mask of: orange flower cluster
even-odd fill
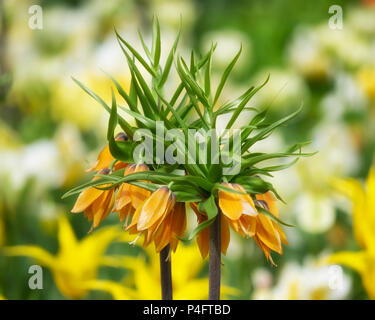
[[[122,183],[118,188],[104,189],[107,185],[103,185],[99,188],[91,187],[83,191],[79,196],[71,212],[83,212],[88,219],[93,222],[90,232],[97,227],[110,212],[118,212],[120,221],[124,221],[124,228],[133,234],[144,235],[144,247],[154,242],[156,251],[159,252],[170,243],[171,250],[176,251],[179,239],[183,236],[186,229],[186,212],[185,203],[177,202],[175,196],[168,186],[163,186],[152,192],[140,187],[127,183]],[[259,211],[255,206],[262,207],[277,217],[278,211],[275,198],[270,192],[255,195],[254,200],[239,183],[221,183],[225,188],[218,191],[218,206],[221,212],[221,253],[226,254],[230,239],[230,227],[243,237],[253,237],[254,241],[263,251],[267,259],[273,263],[270,250],[283,254],[282,244],[287,244],[286,236],[277,222]],[[97,162],[89,169],[103,175],[111,172],[110,167],[114,160],[107,145],[99,155]],[[137,172],[149,171],[148,165],[142,164],[128,164],[118,161],[113,164],[113,171],[124,168],[124,176]],[[197,236],[197,240],[203,259],[208,255],[209,243],[209,228],[205,228]],[[192,202],[190,205],[196,215],[199,224],[207,220],[207,216],[199,211],[197,203]],[[124,134],[120,134],[115,139],[126,139]],[[94,180],[99,178],[94,176]]]
[[[125,221],[124,226],[131,234],[144,234],[144,248],[154,241],[156,251],[159,252],[170,243],[171,250],[176,251],[178,243],[178,237],[182,237],[186,228],[186,212],[184,203],[177,202],[171,190],[166,186],[162,186],[153,193],[143,188],[127,183],[122,183],[117,190],[114,188],[107,190],[103,189],[109,185],[103,185],[96,187],[91,187],[83,191],[79,196],[71,212],[77,213],[82,211],[89,221],[93,221],[90,232],[95,228],[107,217],[110,212],[118,212],[120,221]],[[104,175],[112,172],[109,168],[114,159],[109,150],[109,146],[106,146],[100,153],[96,162],[88,171],[97,171],[98,174]],[[127,164],[118,160],[113,167],[113,171],[125,168],[124,172],[124,176],[133,173],[146,171],[150,170],[146,164]],[[124,133],[117,135],[116,140],[127,139]],[[133,219],[128,226],[129,218]],[[100,177],[94,177],[94,181]]]

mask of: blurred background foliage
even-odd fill
[[[368,299],[359,275],[349,269],[333,269],[318,262],[332,252],[359,249],[353,236],[351,203],[331,188],[331,178],[352,177],[360,181],[364,180],[374,159],[375,105],[375,0],[340,0],[344,15],[344,27],[341,31],[328,28],[329,8],[334,1],[262,0],[112,0],[46,0],[34,1],[0,0],[0,296],[10,299],[50,299],[73,298],[63,294],[51,268],[44,268],[44,290],[30,290],[28,286],[28,267],[36,262],[30,258],[5,256],[4,247],[25,244],[39,246],[54,255],[61,250],[57,236],[59,216],[67,216],[78,239],[86,238],[89,225],[83,215],[68,214],[75,199],[61,200],[61,195],[74,185],[89,179],[84,173],[105,143],[107,114],[71,80],[72,75],[108,101],[110,93],[110,82],[103,71],[110,73],[126,88],[129,82],[129,72],[113,32],[113,26],[138,49],[137,32],[139,28],[150,41],[150,26],[153,14],[158,15],[162,28],[164,51],[171,47],[182,14],[183,30],[180,51],[186,54],[191,46],[198,52],[206,51],[213,41],[218,43],[212,68],[219,75],[242,43],[243,53],[225,90],[225,99],[236,97],[249,83],[259,84],[270,72],[271,80],[252,102],[257,108],[270,107],[270,116],[277,118],[304,103],[303,114],[253,150],[274,152],[303,139],[312,140],[311,150],[318,150],[319,154],[311,158],[300,160],[297,165],[275,175],[274,181],[279,193],[287,200],[287,205],[280,204],[282,218],[297,226],[286,230],[289,242],[282,257],[274,257],[278,267],[270,267],[261,253],[251,242],[232,235],[232,241],[224,261],[223,276],[225,298],[250,299]],[[123,266],[116,264],[102,266],[95,277],[101,281],[89,284],[81,298],[94,299],[129,298],[144,299],[160,297],[158,283],[147,279],[147,275],[159,275],[153,254],[119,241],[109,243],[106,253],[125,258]],[[179,298],[207,298],[195,293],[207,291],[207,261],[201,261],[199,254],[185,253],[190,257],[186,263],[195,267],[194,272],[176,277]],[[33,30],[29,26],[29,6],[39,4],[43,10],[43,30]],[[103,224],[120,226],[115,213]],[[197,249],[193,243],[180,251],[193,252]],[[174,263],[181,265],[181,255],[176,254]],[[332,277],[338,277],[338,285],[332,286]],[[138,278],[133,266],[143,270]],[[246,123],[246,115],[240,121]]]

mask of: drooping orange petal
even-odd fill
[[[128,217],[134,214],[135,210],[131,205],[130,202],[129,204],[125,206],[120,210],[118,212],[119,216],[119,220],[122,222],[123,221]]]
[[[256,212],[255,206],[250,196],[247,194],[232,193],[228,191],[220,190],[218,191],[219,198],[219,206],[221,210],[229,219],[236,220],[240,218],[242,214],[249,215],[257,215],[257,210]],[[246,193],[246,191],[241,185],[237,184],[226,183],[222,183],[222,185],[237,191],[244,193]]]
[[[139,231],[144,230],[150,227],[171,209],[171,203],[173,207],[175,203],[175,198],[167,186],[163,186],[152,193],[150,197],[146,200],[142,206],[142,210],[138,219],[137,228]]]
[[[173,216],[170,212],[166,217],[158,230],[157,234],[156,234],[154,239],[156,252],[160,252],[164,247],[168,245],[173,236],[172,229],[172,222]]]
[[[104,192],[101,197],[100,197],[94,202],[92,206],[93,218],[93,224],[91,228],[91,230],[95,228],[100,225],[100,224],[107,216],[110,212],[111,212],[114,201],[114,194],[113,190],[109,190]]]
[[[99,154],[96,162],[88,169],[87,168],[86,172],[96,171],[99,171],[103,169],[108,168],[114,159],[114,158],[110,152],[109,146],[107,144],[107,146],[103,148],[101,152]]]
[[[277,222],[273,221],[272,222],[274,226],[274,227],[279,234],[280,236],[281,242],[285,244],[289,244],[287,240],[287,238],[284,231],[283,230],[279,225]]]
[[[173,210],[172,225],[172,229],[173,235],[171,240],[170,241],[172,251],[175,252],[177,248],[178,242],[179,240],[175,237],[177,236],[182,238],[185,232],[187,223],[186,214],[185,203],[181,202],[177,202]]]
[[[128,227],[124,230],[129,230],[129,233],[132,234],[138,232],[137,227],[138,220],[141,212],[142,210],[142,205],[136,209],[136,210],[132,218],[132,220]]]
[[[174,201],[169,201],[167,205],[167,207],[164,214],[157,220],[155,222],[152,226],[148,229],[151,234],[149,235],[153,237],[157,234],[158,231],[164,223],[165,219],[169,216],[175,204],[175,198]]]
[[[219,202],[219,206],[222,212],[230,219],[234,220],[238,220],[240,217],[242,213],[243,205],[242,207],[242,202],[239,198],[237,194],[227,191],[219,190],[218,194]],[[223,183],[224,186],[234,189],[232,185],[233,184]]]
[[[129,192],[132,204],[135,209],[139,207],[146,199],[150,197],[151,193],[150,191],[140,187],[131,185],[129,187]]]
[[[127,184],[129,189],[129,193],[133,207],[136,209],[151,195],[150,191],[140,187],[128,184]],[[125,176],[132,173],[139,172],[149,171],[149,169],[147,165],[143,164],[131,164],[127,166],[125,170],[124,175]]]
[[[262,214],[258,215],[258,220],[256,229],[256,233],[259,239],[268,247],[274,251],[279,252],[277,253],[282,254],[282,248],[280,236],[278,232],[275,229],[270,218],[267,217]]]
[[[123,183],[120,187],[117,193],[115,205],[115,211],[120,211],[126,206],[131,203],[130,191],[129,190],[129,185],[125,183]]]
[[[172,226],[173,232],[177,235],[181,237],[184,234],[186,227],[187,222],[186,215],[185,203],[181,202],[177,202],[173,210],[173,215]]]
[[[114,171],[115,171],[125,168],[128,164],[124,162],[120,161],[117,161],[114,166],[113,169],[114,167]]]
[[[256,197],[257,200],[261,200],[266,202],[268,209],[274,216],[278,217],[278,209],[275,197],[274,198],[273,194],[269,191],[263,194],[257,194]]]
[[[226,217],[225,216],[221,214],[221,251],[225,256],[230,242],[230,231],[228,222]]]
[[[242,216],[239,222],[239,226],[242,232],[243,232],[243,236],[251,237],[255,235],[256,229],[256,224],[257,218],[253,216],[243,215]]]
[[[81,192],[77,199],[73,208],[71,211],[72,213],[76,213],[85,211],[91,204],[103,194],[103,190],[100,190],[93,187],[91,187]]]
[[[271,249],[264,244],[258,237],[259,236],[255,236],[254,239],[255,242],[263,252],[266,257],[267,260],[271,259],[272,264],[274,264],[272,259],[271,256]]]
[[[209,248],[209,230],[210,229],[206,228],[197,234],[196,240],[201,254],[201,255],[203,259],[207,257]],[[198,224],[199,224],[207,220],[207,217],[200,213],[197,208],[197,203],[190,203],[191,208],[192,208],[196,215]]]
[[[242,192],[242,194],[237,194],[238,198],[241,200],[243,208],[242,209],[242,214],[247,215],[256,216],[258,213],[255,207],[255,205],[252,199],[249,194],[246,193],[246,191],[241,185],[237,184],[232,184],[233,188],[238,191]]]

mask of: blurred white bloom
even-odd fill
[[[272,173],[273,177],[272,182],[275,188],[280,191],[281,196],[288,202],[295,196],[295,193],[300,191],[302,186],[301,185],[301,180],[298,174],[296,167],[293,166],[284,170]],[[280,204],[282,212],[285,206]]]
[[[333,266],[320,266],[312,259],[306,259],[302,265],[295,263],[288,263],[282,270],[275,286],[271,288],[258,287],[254,290],[253,299],[269,299],[292,300],[333,300],[346,299],[352,285],[351,284],[350,278],[343,273],[341,268],[330,268]]]
[[[280,133],[276,131],[271,135],[265,139],[260,141],[256,143],[250,148],[251,152],[260,152],[269,153],[282,152],[285,148],[285,143]],[[267,161],[263,162],[263,166],[268,166],[268,165]],[[280,164],[280,159],[276,162]]]
[[[21,149],[13,150],[1,150],[2,155],[0,159],[0,176],[4,179],[9,180],[11,187],[17,190],[23,187],[26,182],[29,178],[35,178],[36,182],[44,186],[53,187],[58,187],[62,183],[64,174],[62,168],[59,163],[59,152],[56,145],[52,142],[47,140],[41,140],[26,146]]]
[[[273,174],[272,184],[277,189],[288,204],[288,206],[280,204],[280,210],[283,216],[291,213],[295,216],[299,226],[308,232],[323,232],[329,229],[335,221],[335,204],[331,201],[332,195],[329,185],[329,181],[332,176],[336,177],[349,175],[357,170],[359,163],[359,159],[354,142],[354,140],[345,126],[332,122],[326,121],[316,127],[312,135],[312,144],[309,148],[310,151],[319,151],[312,157],[300,159],[295,166]]]
[[[349,74],[342,72],[337,72],[334,79],[335,83],[334,86],[334,90],[332,91],[323,98],[321,102],[325,119],[329,121],[338,121],[345,111],[353,110],[354,111],[364,111],[366,104],[366,99],[358,84],[353,77]]]
[[[368,7],[364,8],[351,8],[346,19],[345,24],[356,30],[356,31],[371,34],[375,34],[375,8],[371,8]]]
[[[265,108],[269,106],[275,110],[286,109],[286,110],[295,109],[302,103],[307,103],[309,98],[309,91],[302,77],[293,71],[274,68],[271,69],[263,70],[256,76],[253,82],[257,85],[260,85],[266,78],[269,73],[270,75],[270,81],[252,98],[254,105]]]
[[[348,26],[341,30],[331,30],[326,24],[316,27],[317,36],[321,45],[326,50],[333,53],[341,61],[348,67],[357,67],[364,63],[367,63],[373,60],[372,52],[368,49],[370,48],[369,43],[366,42],[362,36],[358,34]]]
[[[322,174],[326,177],[330,175],[340,176],[341,175],[348,175],[356,171],[359,165],[359,154],[358,156],[354,138],[346,126],[338,123],[333,123],[329,121],[326,121],[319,124],[314,130],[313,137],[312,148],[320,152],[310,159],[306,159],[306,162],[314,162],[313,170],[319,169],[317,173],[315,170],[315,175],[318,173]]]
[[[271,287],[273,279],[271,274],[267,269],[261,268],[259,268],[255,270],[252,276],[252,280],[255,288],[258,290],[267,289]]]
[[[176,29],[179,27],[180,21],[180,17],[183,16],[183,21],[184,29],[189,28],[194,23],[196,14],[196,10],[194,5],[194,1],[188,0],[154,0],[149,2],[151,2],[151,6],[150,11],[154,13],[159,19],[161,24],[168,24],[172,27]]]
[[[85,147],[82,140],[80,133],[77,127],[69,123],[62,123],[56,131],[54,139],[58,148],[60,157],[59,161],[62,168],[64,168],[64,177],[63,186],[70,186],[77,182],[82,176],[84,172],[84,161],[83,161],[86,157]]]
[[[12,190],[20,190],[30,178],[34,178],[37,188],[56,188],[74,183],[83,175],[83,159],[85,159],[85,149],[78,130],[76,126],[66,123],[60,126],[57,130],[53,140],[40,140],[27,145],[21,146],[14,148],[2,147],[0,150],[1,155],[0,160],[0,178],[9,183]]]
[[[291,65],[305,76],[316,80],[327,77],[331,72],[331,62],[327,54],[323,51],[313,30],[303,27],[296,29],[293,39],[288,49],[288,59]]]
[[[217,43],[212,62],[214,67],[216,67],[219,69],[225,69],[230,62],[238,52],[242,44],[242,53],[237,62],[232,72],[236,72],[236,70],[240,70],[241,66],[247,65],[251,63],[252,49],[250,40],[247,35],[237,30],[221,30],[219,31],[215,31],[207,32],[202,38],[202,45],[204,52],[209,51],[213,42],[213,44]]]
[[[330,198],[312,193],[301,193],[297,198],[293,209],[295,213],[296,218],[300,227],[306,231],[313,233],[323,232],[329,229],[333,224],[335,220],[335,209],[334,202]]]

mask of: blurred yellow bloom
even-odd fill
[[[357,80],[359,85],[362,89],[364,92],[370,99],[375,100],[375,66],[374,68],[370,68],[366,67],[368,68],[362,68],[357,74]]]
[[[344,194],[346,194],[353,203],[353,228],[355,237],[362,250],[358,252],[339,252],[332,255],[329,259],[330,263],[342,264],[354,269],[361,275],[362,281],[365,288],[371,299],[375,299],[375,211],[375,167],[371,167],[366,183],[366,187],[364,187],[357,181],[353,179],[339,180],[333,181],[333,185]]]
[[[91,289],[101,290],[106,291],[111,293],[115,299],[120,300],[136,299],[147,300],[161,299],[160,272],[159,255],[148,246],[145,250],[149,258],[149,263],[142,257],[125,257],[121,260],[116,260],[106,259],[107,264],[116,267],[124,267],[131,271],[130,275],[124,279],[124,285],[110,281],[104,281],[98,280],[91,282]],[[196,244],[193,245],[181,245],[176,253],[172,254],[172,264],[173,298],[176,300],[184,299],[195,300],[208,298],[208,278],[196,278],[206,263],[200,257],[200,253]],[[222,299],[228,294],[238,294],[238,290],[223,285],[222,290]]]
[[[52,116],[57,122],[66,121],[76,124],[80,129],[85,130],[93,128],[97,129],[101,125],[105,126],[106,122],[105,111],[101,107],[97,105],[96,101],[86,94],[82,94],[81,90],[70,78],[67,82],[65,80],[57,82],[51,93],[51,106]],[[101,75],[91,74],[81,74],[79,79],[86,83],[88,88],[100,96],[105,101],[110,101],[111,96],[111,92],[108,88],[112,83],[110,79],[105,74]],[[119,75],[113,75],[123,86],[127,90],[130,83],[129,78]],[[116,98],[120,102],[122,98],[116,92]]]
[[[58,222],[58,231],[59,251],[55,256],[40,247],[33,245],[23,245],[10,247],[6,247],[5,254],[15,256],[28,256],[34,258],[42,265],[50,269],[53,275],[56,285],[63,295],[69,298],[78,299],[83,298],[89,290],[88,283],[96,279],[98,268],[105,263],[103,255],[109,244],[119,236],[119,232],[116,228],[110,227],[103,228],[79,241],[76,238],[67,218],[61,215]]]

